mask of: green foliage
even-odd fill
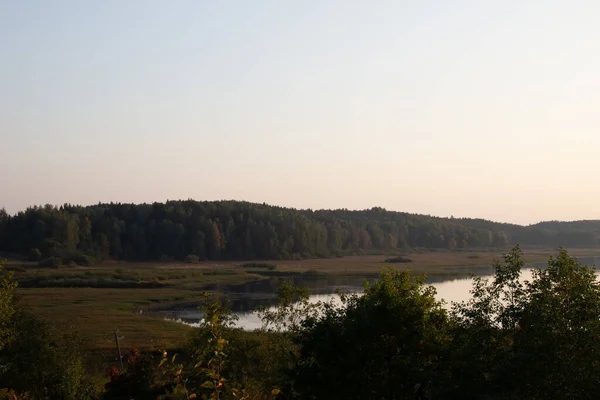
[[[17,284],[13,279],[13,271],[5,272],[4,273],[5,261],[0,259],[0,352],[11,340],[15,333],[13,326],[13,318],[16,311],[15,291]],[[0,373],[2,373],[3,365],[0,361]]]
[[[400,272],[388,268],[373,286],[367,286],[363,296],[342,296],[343,305],[327,304],[318,315],[305,319],[297,338],[300,348],[300,356],[294,378],[295,388],[302,398],[384,398],[389,399],[412,398],[428,398],[434,390],[439,372],[439,358],[450,339],[446,312],[434,298],[435,290],[431,287],[425,287],[423,278],[411,278],[408,271]]]
[[[227,329],[233,325],[235,318],[231,313],[227,303],[223,303],[215,298],[207,295],[206,299],[200,308],[204,314],[199,332],[192,345],[193,353],[195,389],[196,393],[205,398],[216,399],[222,398],[224,392],[231,389],[227,384],[227,380],[223,373],[227,357],[225,349],[229,341],[224,337]]]
[[[163,352],[161,360],[158,367],[164,382],[164,390],[167,394],[165,398],[170,400],[181,399],[186,400],[192,398],[194,398],[195,394],[191,393],[187,386],[188,379],[185,374],[184,365],[180,363],[176,363],[177,353],[170,357],[165,349]]]
[[[83,343],[77,335],[70,333],[53,333],[50,326],[46,323],[35,318],[27,310],[19,309],[13,317],[13,328],[16,333],[13,338],[0,353],[0,364],[5,366],[4,370],[0,376],[0,387],[12,389],[19,393],[30,393],[35,399],[86,399],[92,397],[94,392],[89,381],[83,361]]]
[[[225,336],[228,342],[227,347],[227,360],[224,373],[237,391],[245,391],[248,398],[271,398],[274,390],[291,394],[291,383],[289,379],[290,371],[293,367],[296,353],[296,347],[290,340],[289,336],[282,333],[266,332],[262,331],[254,332],[246,332],[238,330],[229,330]],[[255,397],[248,397],[249,393]]]
[[[84,344],[80,337],[68,329],[60,333],[53,332],[48,324],[34,317],[16,301],[15,292],[17,285],[12,278],[12,272],[2,274],[3,261],[0,265],[0,314],[0,389],[0,398],[4,396],[13,399],[89,399],[96,398],[97,392],[88,377],[83,358]]]
[[[562,244],[570,246],[598,246],[600,223],[595,222],[576,224],[550,224],[527,227],[473,219],[451,219],[389,211],[378,208],[360,211],[338,210],[300,210],[234,201],[198,202],[189,200],[149,204],[102,204],[86,207],[68,205],[33,207],[12,216],[2,213],[4,233],[0,237],[0,251],[29,255],[31,249],[39,249],[42,258],[59,257],[64,265],[73,260],[79,265],[88,265],[108,259],[122,260],[161,260],[167,262],[181,259],[193,263],[198,259],[257,259],[264,260],[287,259],[303,259],[338,256],[342,254],[371,254],[413,248],[431,249],[504,248],[510,243],[551,246]]]
[[[526,286],[526,301],[522,305],[518,329],[514,338],[515,363],[521,367],[522,373],[519,377],[515,377],[523,388],[524,393],[548,398],[552,396],[563,398],[584,398],[600,391],[600,367],[597,357],[600,352],[600,291],[594,270],[580,265],[562,249],[557,257],[551,259],[545,269],[535,269],[533,281]]]
[[[273,309],[262,308],[260,311],[260,317],[263,324],[262,329],[268,332],[284,332],[286,331],[295,332],[299,330],[304,320],[317,317],[323,305],[320,303],[313,303],[309,302],[309,293],[307,288],[295,286],[291,280],[283,280],[278,289],[278,297],[277,306]]]
[[[457,305],[453,312],[455,327],[452,351],[448,361],[450,372],[447,386],[458,399],[472,393],[495,398],[548,398],[575,399],[592,398],[600,389],[599,381],[600,367],[597,356],[600,352],[600,291],[594,270],[580,265],[562,249],[556,258],[551,258],[546,269],[534,268],[532,281],[521,282],[520,277],[523,264],[521,250],[517,247],[504,257],[504,262],[495,264],[495,274],[492,280],[476,279],[470,301]]]
[[[211,399],[274,399],[282,392],[277,386],[281,381],[285,369],[282,363],[283,357],[288,349],[279,347],[277,338],[282,336],[263,333],[249,333],[231,327],[235,319],[232,315],[227,303],[213,296],[207,295],[200,309],[204,314],[199,330],[190,343],[189,351],[192,364],[186,367],[183,363],[176,363],[177,355],[169,356],[165,350],[159,366],[162,375],[165,380],[164,386],[167,393],[164,398],[175,399],[190,399],[194,398]]]

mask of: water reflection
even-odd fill
[[[295,285],[307,287],[311,293],[309,301],[313,302],[337,300],[336,290],[356,294],[362,293],[365,281],[371,281],[377,278],[377,274],[362,277],[356,276],[309,276],[304,275],[288,278],[277,277],[236,285],[214,285],[208,289],[228,296],[233,313],[238,317],[236,326],[249,330],[257,329],[262,325],[256,310],[262,306],[269,307],[276,304],[276,292],[283,279],[292,279]],[[454,302],[461,302],[469,299],[473,279],[464,275],[430,277],[426,281],[437,290],[436,298],[444,302],[446,308],[450,308]],[[177,306],[168,310],[171,319],[193,326],[197,326],[203,314],[197,310],[198,303],[191,303]],[[488,277],[493,271],[490,266],[484,267],[448,267],[448,271],[462,273],[474,273]],[[586,265],[596,265],[600,258],[579,258],[580,262]],[[521,281],[531,280],[532,274],[532,269],[523,269]],[[537,263],[528,266],[539,266],[543,267],[546,263]]]

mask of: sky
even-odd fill
[[[392,210],[443,216],[472,217],[527,224],[543,220],[600,219],[600,4],[597,0],[457,1],[209,0],[102,0],[0,0],[0,206],[12,214],[32,205],[72,203],[87,205],[102,202],[149,202],[191,198],[199,200],[232,199],[311,209],[330,208],[364,209],[377,206]]]

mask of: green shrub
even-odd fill
[[[457,397],[430,396],[437,382],[438,367],[439,357],[448,342],[446,312],[435,299],[433,290],[425,286],[423,279],[414,278],[407,272],[386,270],[374,284],[368,287],[362,297],[354,295],[348,296],[342,306],[330,306],[323,308],[321,313],[315,313],[303,322],[296,338],[299,348],[299,356],[294,373],[295,387],[299,392],[299,398],[378,399],[406,399],[461,398]]]
[[[15,328],[19,333],[15,338],[3,351],[1,355],[10,367],[0,375],[0,387],[5,387],[19,393],[30,392],[32,398],[41,399],[90,399],[83,392],[88,390],[87,374],[84,357],[85,345],[83,341],[77,334],[53,332],[49,324],[36,318],[25,310],[19,310],[18,315],[15,319]]]

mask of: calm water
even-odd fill
[[[281,280],[290,278],[272,278],[239,285],[231,285],[215,286],[210,289],[226,295],[230,298],[231,307],[234,313],[238,317],[237,326],[247,330],[257,329],[261,326],[261,322],[255,310],[262,306],[273,306],[276,302],[276,292]],[[357,277],[353,276],[336,276],[320,277],[293,277],[294,284],[308,287],[311,293],[310,302],[327,301],[337,298],[336,291],[340,290],[346,293],[362,293],[365,279],[370,280],[376,279],[376,276]],[[472,278],[431,277],[427,283],[436,288],[438,300],[443,300],[447,308],[451,307],[452,303],[469,300],[472,286]],[[168,310],[169,318],[195,327],[203,316],[197,309],[198,304],[191,303]],[[460,272],[473,272],[484,276],[490,275],[492,271],[490,267],[452,267],[448,269]],[[600,265],[600,258],[579,258],[580,263],[591,265]],[[525,269],[522,273],[522,280],[531,280],[531,269]],[[542,266],[546,263],[540,263],[535,265]]]

